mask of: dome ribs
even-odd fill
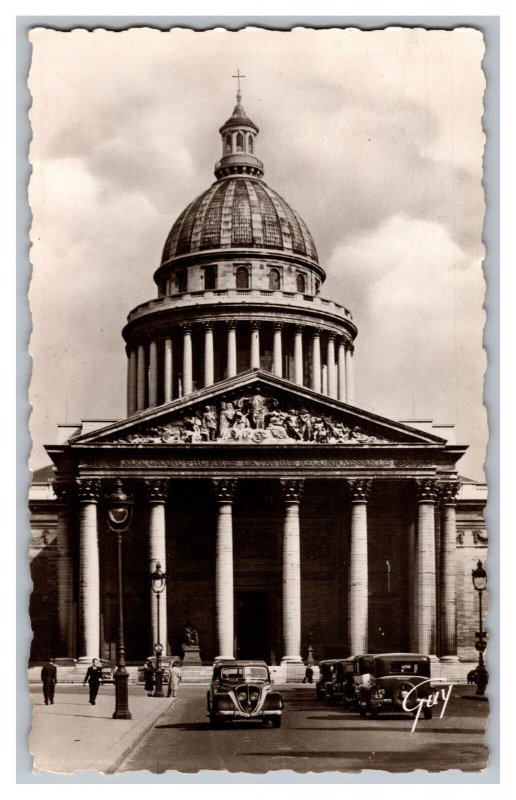
[[[221,215],[220,244],[221,247],[231,247],[232,241],[232,231],[234,222],[233,209],[233,200],[237,184],[237,182],[231,181],[225,195],[222,207]]]
[[[201,204],[204,195],[200,195],[189,207],[182,223],[175,251],[175,255],[179,255],[190,252],[190,239],[194,223],[197,215],[197,211]]]
[[[255,189],[259,204],[260,213],[262,220],[263,236],[264,246],[278,249],[282,249],[283,244],[279,218],[275,206],[266,191],[263,184],[256,182]]]
[[[261,213],[259,201],[255,189],[255,185],[251,180],[246,180],[245,185],[247,189],[250,207],[253,245],[255,246],[264,247],[264,239]]]
[[[264,185],[264,188],[274,206],[280,224],[283,246],[285,250],[291,251],[294,249],[293,244],[293,235],[292,224],[287,217],[289,210],[280,196],[272,192],[269,188]]]
[[[202,197],[202,201],[199,206],[195,219],[190,239],[190,252],[194,252],[200,249],[201,238],[203,231],[204,221],[208,207],[217,188],[217,184],[214,184]]]
[[[220,247],[222,210],[225,196],[229,186],[228,181],[222,181],[213,194],[204,218],[199,250],[213,249]]]
[[[233,198],[232,215],[231,246],[248,246],[253,244],[253,231],[250,199],[247,187],[247,181],[243,179],[235,180],[235,189]]]

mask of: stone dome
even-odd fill
[[[275,250],[302,257],[318,264],[318,257],[312,237],[305,223],[283,198],[258,178],[245,175],[235,175],[217,181],[207,190],[186,207],[174,224],[167,238],[162,257],[162,265],[177,257],[203,251],[236,248]]]

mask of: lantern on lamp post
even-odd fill
[[[113,714],[113,719],[131,719],[128,703],[128,674],[126,668],[124,634],[122,566],[122,537],[129,529],[132,517],[133,503],[123,490],[122,480],[116,479],[113,490],[107,497],[107,519],[110,530],[116,534],[118,562],[118,617],[117,658],[116,670],[114,675],[115,689],[115,710]]]
[[[476,640],[475,647],[479,654],[479,661],[477,671],[477,695],[483,696],[488,682],[488,675],[485,666],[484,657],[484,653],[486,649],[486,633],[483,629],[482,596],[487,587],[487,575],[480,560],[479,559],[476,569],[472,570],[472,579],[474,587],[479,596],[479,629],[476,633]]]
[[[166,574],[162,571],[160,562],[157,562],[155,571],[151,575],[151,584],[152,590],[156,596],[157,606],[157,641],[154,645],[154,650],[156,658],[155,688],[154,697],[164,697],[163,688],[163,670],[161,664],[161,658],[164,648],[161,642],[160,629],[160,598],[166,584]]]

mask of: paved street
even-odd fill
[[[457,685],[442,720],[437,712],[431,721],[420,720],[415,733],[410,733],[413,721],[411,716],[380,715],[378,720],[362,719],[355,713],[340,706],[330,707],[317,701],[313,687],[278,687],[283,694],[285,702],[282,729],[274,729],[255,723],[229,724],[222,729],[210,730],[206,715],[206,686],[181,685],[179,699],[158,722],[136,749],[120,766],[119,771],[144,769],[159,773],[169,770],[192,772],[203,769],[261,773],[271,770],[287,769],[297,771],[341,771],[350,772],[365,769],[408,771],[419,768],[433,771],[451,769],[480,770],[487,765],[488,752],[484,744],[484,733],[488,712],[488,703],[463,697],[474,690]]]

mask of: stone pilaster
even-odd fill
[[[213,480],[217,504],[216,568],[216,619],[218,638],[218,652],[220,658],[234,658],[234,597],[232,505],[237,481],[232,479]]]
[[[183,334],[183,395],[186,396],[192,393],[193,387],[192,356],[192,349],[191,326],[189,323],[182,326]]]
[[[283,358],[282,335],[283,324],[280,322],[274,324],[273,354],[273,368],[272,370],[275,375],[279,377],[283,377]]]
[[[280,481],[283,496],[284,508],[283,547],[283,627],[284,651],[282,663],[301,663],[301,580],[299,507],[304,484],[304,480],[294,480],[286,479]]]
[[[294,337],[294,381],[299,385],[303,385],[303,350],[302,327],[296,325]]]
[[[214,382],[214,358],[213,335],[213,324],[207,321],[204,325],[204,386],[211,386]]]
[[[160,601],[160,622],[158,631],[157,606],[157,600],[150,584],[150,575],[155,571],[157,563],[160,563],[163,572],[167,574],[166,551],[166,524],[165,511],[169,485],[169,479],[153,479],[145,481],[149,511],[149,583],[152,641],[148,644],[152,647],[160,641],[166,649],[168,640],[167,587],[162,591]]]
[[[351,496],[351,530],[350,553],[349,582],[349,634],[350,652],[355,654],[368,652],[368,543],[367,504],[371,489],[372,480],[352,479],[348,482]]]
[[[237,373],[237,354],[236,331],[236,322],[229,321],[228,326],[227,353],[227,377],[234,377]]]
[[[460,486],[459,481],[450,481],[439,485],[441,504],[441,543],[440,576],[440,613],[441,635],[441,655],[447,657],[457,657],[456,616],[456,510],[457,496]]]
[[[56,528],[57,540],[58,614],[59,646],[58,657],[75,657],[74,636],[74,627],[75,611],[73,603],[73,567],[70,549],[70,537],[69,533],[70,515],[69,503],[72,497],[73,488],[71,484],[56,481],[52,486],[58,500],[57,509],[57,524]]]
[[[436,572],[435,549],[435,504],[437,484],[434,479],[421,479],[416,481],[417,491],[418,515],[417,550],[416,559],[416,580],[418,589],[417,596],[417,651],[423,654],[435,655],[436,649]]]
[[[99,656],[100,648],[100,584],[97,509],[101,488],[101,482],[97,479],[77,479],[77,486],[80,505],[79,578],[79,661],[88,661]]]

